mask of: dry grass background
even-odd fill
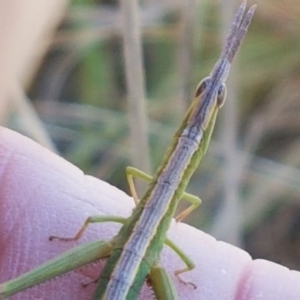
[[[40,5],[35,4],[34,13],[25,7],[29,3],[14,0],[6,3],[17,3],[19,8],[9,10],[9,4],[0,11],[1,42],[7,47],[0,49],[0,56],[5,64],[0,77],[1,91],[1,117],[2,125],[15,129],[54,149],[87,172],[126,190],[125,167],[130,164],[151,172],[156,168],[190,100],[197,82],[208,74],[219,54],[224,37],[239,1],[184,0],[143,0],[139,9],[134,6],[135,1],[123,1],[120,8],[117,1],[73,0],[65,11],[66,1],[40,1]],[[260,2],[248,35],[234,64],[228,84],[229,89],[227,102],[221,112],[208,154],[192,180],[188,191],[202,197],[203,205],[186,221],[219,238],[244,248],[255,257],[270,259],[294,269],[300,269],[300,70],[300,3],[296,0],[266,0]],[[15,17],[19,16],[17,25],[12,25],[7,10]],[[61,18],[62,22],[54,34],[50,35]]]

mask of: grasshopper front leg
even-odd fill
[[[133,167],[127,167],[126,170],[127,179],[128,181],[131,193],[136,205],[139,201],[139,198],[137,194],[133,178],[136,177],[144,180],[148,182],[150,182],[153,178],[149,175]],[[192,204],[186,209],[177,215],[175,218],[176,221],[179,222],[181,221],[200,205],[202,201],[201,200],[200,198],[194,195],[185,192],[182,198]]]

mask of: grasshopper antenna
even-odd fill
[[[244,0],[240,6],[235,16],[233,23],[232,23],[228,37],[226,39],[224,47],[221,55],[221,59],[226,59],[231,63],[238,49],[246,34],[257,6],[257,5],[251,6],[244,18],[245,9],[248,1]]]

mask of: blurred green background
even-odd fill
[[[108,182],[128,192],[125,169],[128,164],[138,166],[152,173],[159,164],[165,151],[191,100],[199,80],[208,75],[220,53],[223,40],[240,1],[192,1],[148,0],[140,2],[139,15],[142,35],[143,67],[145,86],[146,114],[141,110],[140,117],[147,126],[144,133],[148,140],[149,150],[135,146],[144,138],[132,134],[131,124],[138,125],[130,112],[123,47],[122,12],[116,0],[73,0],[29,89],[28,96],[58,153],[88,173]],[[258,7],[247,36],[234,62],[229,81],[227,102],[221,111],[208,153],[191,181],[188,191],[200,197],[203,201],[202,205],[184,221],[218,238],[244,248],[255,258],[265,258],[295,269],[300,269],[300,41],[300,2],[296,0],[257,0]],[[17,115],[11,119],[9,126],[30,136],[36,128],[21,126]],[[144,164],[134,158],[139,153],[144,156]]]

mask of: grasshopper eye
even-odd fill
[[[224,105],[226,97],[227,91],[226,85],[224,83],[219,87],[217,95],[217,104],[220,109],[223,105]]]
[[[207,77],[203,79],[203,81],[202,79],[198,85],[196,90],[195,97],[199,97],[202,92],[203,94],[203,92],[206,88],[207,87],[210,80],[210,77]]]

